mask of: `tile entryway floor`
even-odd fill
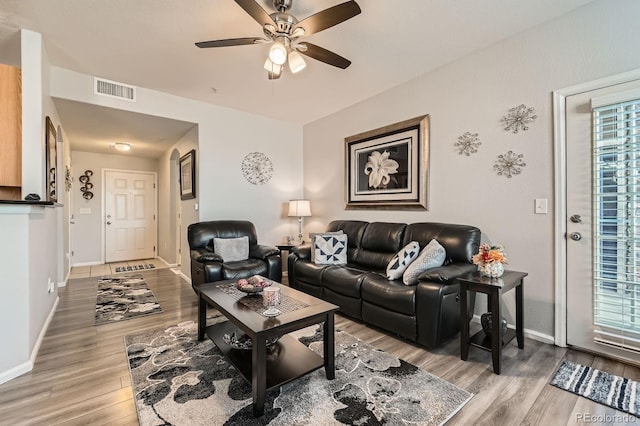
[[[169,267],[166,263],[159,259],[144,259],[140,260],[136,260],[124,262],[117,262],[104,264],[83,266],[72,267],[69,277],[71,279],[91,277],[108,275],[122,273],[129,273],[149,270],[147,269],[142,269],[130,271],[125,271],[117,272],[116,268],[121,267],[145,265],[146,264],[152,264],[156,267],[153,269],[161,269]]]

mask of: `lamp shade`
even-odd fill
[[[306,64],[301,54],[296,51],[292,51],[289,55],[288,61],[290,69],[292,73],[296,73],[302,70],[306,67]]]
[[[276,41],[271,48],[269,52],[269,59],[274,63],[278,65],[282,65],[286,62],[287,56],[287,49],[283,43],[279,41]]]
[[[289,200],[289,209],[288,216],[295,217],[306,217],[311,216],[310,201],[306,200]]]

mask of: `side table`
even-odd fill
[[[295,247],[294,245],[286,244],[275,245],[282,253],[282,251],[286,251],[290,252],[293,247]],[[281,252],[281,256],[282,258],[282,254]]]
[[[511,271],[506,270],[501,278],[493,278],[481,276],[479,272],[472,272],[457,278],[460,286],[460,319],[461,341],[460,347],[462,360],[467,360],[470,346],[475,346],[492,352],[493,369],[495,374],[501,374],[502,358],[502,347],[516,337],[519,349],[524,349],[523,316],[523,281],[528,274],[523,272]],[[467,314],[467,291],[472,291],[487,294],[488,298],[488,311],[492,313],[492,328],[491,337],[485,335],[482,330],[469,338],[469,322]],[[501,332],[502,324],[501,295],[515,288],[516,314],[516,330],[508,329],[503,336]],[[499,335],[502,338],[494,338]]]

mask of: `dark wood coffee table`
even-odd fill
[[[340,307],[278,283],[273,284],[281,289],[282,303],[278,308],[283,312],[275,317],[264,317],[261,312],[267,308],[260,308],[262,295],[244,295],[234,289],[235,281],[219,281],[199,286],[198,333],[198,340],[203,341],[205,333],[252,386],[253,412],[257,418],[264,413],[265,394],[267,390],[296,379],[308,373],[325,366],[327,380],[333,380],[335,376],[334,314]],[[324,359],[294,338],[286,334],[324,321]],[[252,350],[236,349],[225,342],[223,336],[239,329],[252,339]],[[206,315],[207,305],[211,305],[220,311],[229,321],[206,327]],[[266,341],[280,337],[273,347],[267,348]]]

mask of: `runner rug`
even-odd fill
[[[96,305],[95,321],[95,325],[99,325],[118,321],[125,320],[162,312],[162,310],[155,296],[141,275],[136,275],[126,276],[106,277],[98,280],[98,289]]]
[[[196,339],[197,325],[190,321],[164,329],[157,329],[142,334],[125,336],[125,342],[137,411],[140,425],[304,425],[309,424],[334,425],[373,425],[390,424],[435,425],[442,424],[466,404],[473,395],[450,383],[428,373],[413,365],[375,348],[342,331],[336,331],[336,379],[328,381],[322,368],[266,393],[265,415],[257,419],[252,416],[251,386],[247,383],[208,338],[201,342]],[[313,326],[291,334],[322,356],[322,328]]]
[[[120,266],[115,268],[115,272],[117,273],[122,272],[127,272],[140,270],[151,269],[156,269],[155,265],[151,263],[146,263],[148,264],[131,265],[127,266]]]
[[[600,370],[565,360],[560,366],[550,384],[607,406],[638,416],[640,415],[640,386],[638,382],[604,372]]]

